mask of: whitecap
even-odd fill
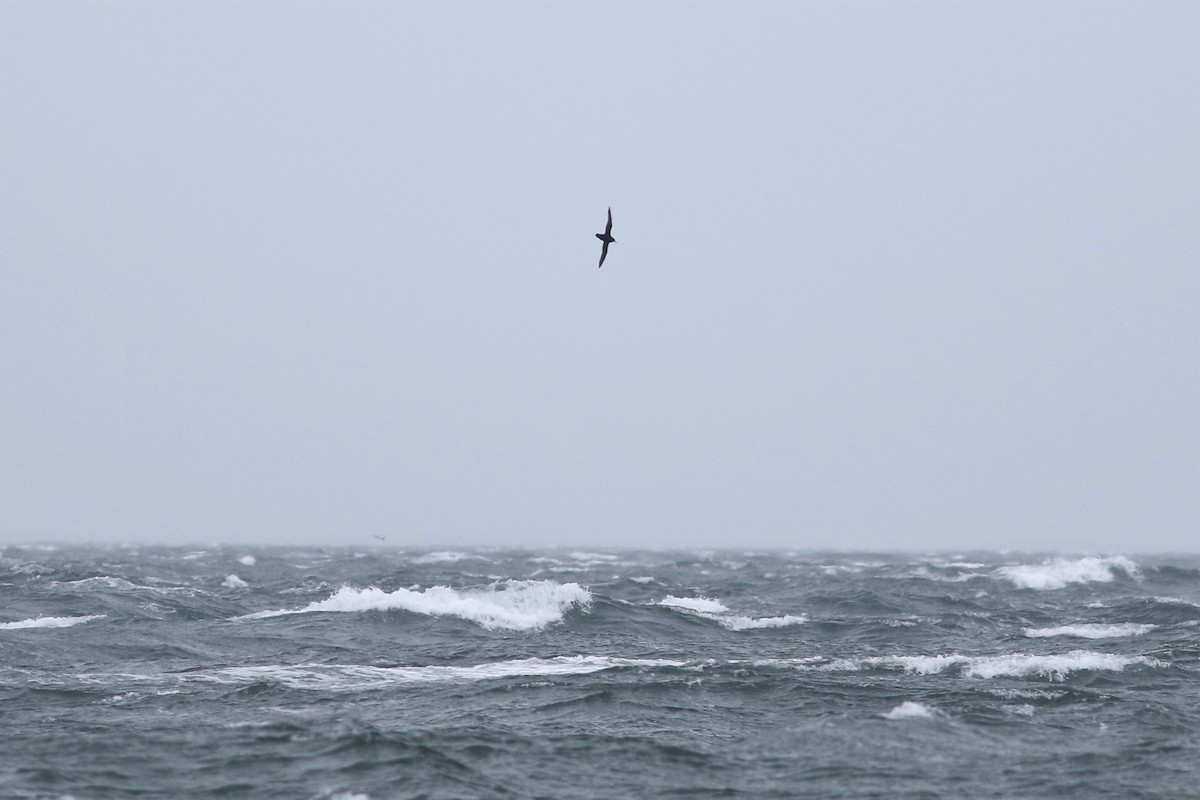
[[[805,624],[809,619],[803,615],[785,615],[777,617],[754,618],[742,616],[718,616],[717,621],[729,630],[745,630],[784,627],[794,625]]]
[[[264,682],[275,682],[291,688],[324,691],[359,691],[405,684],[460,683],[513,678],[530,678],[537,679],[581,675],[619,668],[651,669],[665,667],[684,667],[688,662],[665,659],[644,659],[578,655],[549,658],[525,658],[467,666],[447,666],[383,667],[360,665],[340,665],[308,664],[292,666],[255,666],[222,668],[211,672],[189,674],[185,679],[240,685]]]
[[[929,719],[935,716],[935,711],[929,707],[918,702],[910,701],[905,701],[900,704],[886,713],[882,714],[883,718],[891,720]]]
[[[803,615],[789,615],[757,618],[730,614],[730,610],[718,599],[701,597],[689,598],[682,598],[674,596],[668,596],[656,604],[663,606],[681,610],[696,616],[715,621],[727,629],[737,631],[783,627],[807,622],[807,617]]]
[[[911,674],[929,675],[938,674],[957,667],[962,669],[962,676],[986,679],[1000,677],[1022,677],[1039,676],[1054,681],[1062,681],[1073,672],[1090,671],[1121,671],[1133,665],[1162,666],[1162,662],[1145,656],[1126,656],[1079,650],[1065,654],[1053,655],[1037,655],[1021,654],[975,657],[954,654],[930,656],[888,656],[859,659],[841,659],[822,665],[807,668],[825,671],[859,671],[873,669],[898,669]]]
[[[0,623],[0,629],[52,628],[61,628],[74,626],[103,618],[107,615],[93,615],[66,617],[42,617],[6,623]]]
[[[1024,628],[1024,636],[1031,638],[1043,638],[1063,636],[1091,639],[1102,639],[1127,637],[1141,635],[1155,628],[1153,624],[1122,623],[1118,624],[1080,624],[1041,628]]]
[[[377,610],[400,610],[431,616],[455,616],[474,622],[487,629],[529,630],[538,629],[562,620],[567,611],[574,607],[588,608],[592,601],[591,593],[576,583],[559,584],[549,581],[521,581],[511,580],[476,589],[456,589],[445,586],[435,586],[422,590],[400,589],[390,592],[374,587],[363,589],[343,586],[327,599],[314,602],[301,609],[265,611],[243,616],[236,619],[254,619],[315,612],[337,612],[346,613]]]
[[[231,574],[226,577],[222,583],[223,587],[234,589],[243,589],[248,587],[248,583],[235,574]]]
[[[958,665],[970,664],[971,659],[957,654],[950,655],[924,656],[898,656],[871,658],[865,660],[868,666],[874,666],[899,667],[909,673],[927,675],[936,674]]]
[[[1050,701],[1059,700],[1068,694],[1065,690],[1036,688],[1019,688],[1004,687],[987,690],[989,693],[1004,700],[1029,700]]]
[[[1133,665],[1162,666],[1162,662],[1145,656],[1126,656],[1090,651],[1077,650],[1062,655],[1023,655],[995,656],[973,659],[966,669],[965,674],[972,677],[987,678],[1006,676],[1016,677],[1039,676],[1055,681],[1061,681],[1074,672],[1086,671],[1091,672],[1104,671],[1119,672]]]
[[[1073,560],[1058,558],[1036,565],[1011,565],[997,568],[996,573],[1009,580],[1019,588],[1046,590],[1060,589],[1072,583],[1109,582],[1113,580],[1116,571],[1122,571],[1132,577],[1140,577],[1140,572],[1136,563],[1123,556],[1103,557],[1090,556]]]
[[[256,557],[251,554],[246,554],[238,559],[241,564],[248,566],[254,566],[256,563]]]
[[[698,612],[712,614],[722,614],[730,610],[718,600],[703,597],[689,598],[683,598],[670,595],[658,602],[658,605]]]

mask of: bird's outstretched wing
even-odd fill
[[[602,251],[599,262],[598,267],[602,267],[604,261],[606,257],[608,248],[608,242],[604,241],[602,247]]]
[[[606,237],[611,234],[612,225],[612,221],[611,206],[608,209],[608,218],[606,227],[605,232]]]

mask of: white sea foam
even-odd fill
[[[1123,556],[1117,556],[1105,558],[1091,556],[1073,560],[1058,558],[1036,565],[1012,565],[997,568],[996,573],[1012,582],[1019,588],[1046,590],[1060,589],[1072,583],[1109,582],[1113,580],[1116,571],[1122,571],[1132,577],[1140,577],[1140,571],[1134,562]]]
[[[797,665],[797,667],[830,671],[858,671],[872,669],[899,669],[912,674],[930,675],[941,673],[960,666],[963,676],[981,678],[1040,676],[1055,681],[1062,681],[1073,672],[1090,671],[1121,671],[1132,665],[1162,666],[1162,662],[1143,656],[1125,656],[1078,650],[1066,654],[1054,655],[1034,655],[1024,654],[972,657],[955,654],[931,656],[890,656],[859,659],[843,659],[812,667]]]
[[[955,654],[953,655],[921,656],[895,656],[866,659],[866,666],[901,667],[905,672],[925,675],[936,674],[955,666],[970,663],[970,658]]]
[[[231,574],[226,577],[222,583],[223,587],[234,589],[243,589],[248,587],[248,583],[235,574]]]
[[[70,627],[103,618],[107,615],[93,615],[66,617],[42,617],[6,623],[0,623],[0,630],[35,628],[59,628]]]
[[[683,598],[670,595],[658,602],[659,605],[702,613],[713,614],[721,614],[726,613],[730,610],[718,600],[703,597],[689,598]]]
[[[934,710],[927,706],[917,702],[911,701],[904,701],[899,705],[882,715],[884,719],[898,720],[928,719],[935,716]]]
[[[657,580],[652,576],[635,576],[628,579],[632,582],[642,584],[646,584],[655,582]]]
[[[670,595],[658,602],[658,605],[679,609],[700,617],[713,620],[730,630],[738,631],[782,627],[806,623],[808,617],[801,615],[791,615],[757,618],[729,614],[728,608],[719,600],[705,597],[683,598]]]
[[[1091,672],[1104,671],[1119,672],[1132,665],[1163,666],[1162,662],[1143,656],[1126,656],[1078,650],[1062,655],[1024,655],[996,656],[973,659],[964,674],[979,678],[1040,676],[1055,681],[1061,681],[1074,672],[1086,671]]]
[[[1141,635],[1155,628],[1153,624],[1122,623],[1118,624],[1080,624],[1043,628],[1024,628],[1025,637],[1036,638],[1043,638],[1063,636],[1091,639],[1102,639],[1127,637]]]
[[[251,554],[246,554],[238,559],[241,564],[248,566],[254,566],[256,563],[256,558]]]
[[[275,682],[291,688],[327,691],[356,691],[385,688],[401,684],[459,683],[512,678],[546,678],[580,675],[621,668],[650,669],[665,667],[686,667],[688,662],[662,659],[645,659],[579,655],[551,658],[528,658],[481,664],[467,667],[456,666],[384,667],[357,665],[337,665],[309,664],[293,666],[258,666],[225,668],[205,673],[191,673],[185,679],[240,685],[266,681]]]
[[[777,617],[754,618],[742,616],[721,616],[716,620],[729,630],[741,630],[773,628],[802,624],[808,621],[805,615],[785,615]]]
[[[1002,687],[988,690],[988,693],[1000,698],[1008,700],[1036,700],[1051,701],[1059,699],[1066,695],[1065,690],[1036,688],[1016,688]]]
[[[238,619],[253,619],[314,612],[340,612],[345,613],[378,610],[400,610],[432,616],[455,616],[474,622],[487,629],[533,630],[562,620],[566,612],[573,607],[585,608],[591,605],[592,593],[575,583],[560,584],[549,581],[506,581],[477,589],[456,589],[444,586],[435,586],[422,590],[400,589],[390,592],[374,587],[362,589],[342,587],[326,600],[316,601],[301,609],[264,611],[244,616]]]

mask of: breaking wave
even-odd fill
[[[5,630],[35,628],[64,628],[86,623],[95,620],[103,618],[107,615],[93,615],[66,617],[42,617],[5,623],[0,623],[0,630]]]
[[[1024,628],[1024,636],[1031,638],[1043,638],[1064,636],[1091,639],[1102,639],[1127,637],[1141,635],[1155,628],[1153,624],[1124,623],[1120,624],[1080,624],[1041,628]]]
[[[1102,558],[1091,556],[1073,560],[1058,558],[1036,565],[1014,565],[998,567],[995,573],[1011,582],[1018,588],[1045,590],[1061,589],[1072,583],[1111,582],[1118,571],[1132,577],[1140,577],[1138,565],[1124,556]]]
[[[409,666],[383,667],[360,665],[333,665],[311,664],[291,666],[259,666],[231,667],[190,676],[186,679],[239,685],[266,682],[276,683],[292,688],[325,691],[356,691],[383,688],[400,684],[418,684],[479,681],[513,678],[548,678],[581,675],[621,668],[647,669],[686,666],[686,662],[674,660],[579,655],[551,658],[525,658],[466,666]]]
[[[935,716],[935,712],[929,707],[918,702],[910,701],[905,701],[888,712],[882,715],[884,719],[897,720],[928,719]]]
[[[591,593],[576,583],[561,584],[549,581],[509,580],[478,589],[456,589],[444,586],[436,586],[425,589],[400,589],[390,592],[374,587],[362,589],[342,587],[325,600],[314,602],[303,608],[263,611],[243,616],[236,619],[257,619],[304,613],[325,612],[347,613],[367,611],[396,610],[431,616],[454,616],[473,622],[486,629],[534,630],[562,620],[572,607],[589,608],[593,599]]]
[[[892,656],[837,660],[824,665],[796,664],[797,668],[830,671],[864,671],[874,669],[895,669],[911,674],[932,675],[958,668],[963,676],[986,679],[1000,677],[1041,677],[1054,681],[1062,681],[1074,672],[1121,671],[1133,665],[1160,667],[1163,663],[1155,659],[1143,656],[1125,656],[1089,651],[1077,650],[1066,654],[1054,655],[1036,655],[1022,654],[974,657],[955,654],[930,656]]]
[[[803,615],[790,615],[756,618],[731,614],[729,609],[720,600],[702,597],[686,598],[668,596],[656,604],[662,606],[677,609],[704,618],[714,620],[727,629],[736,631],[782,627],[806,623],[808,618]]]

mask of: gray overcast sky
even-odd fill
[[[0,3],[0,539],[288,542],[432,544],[701,545],[870,548],[1200,550],[1200,2],[74,3]],[[616,242],[600,271],[598,232],[611,204]]]

